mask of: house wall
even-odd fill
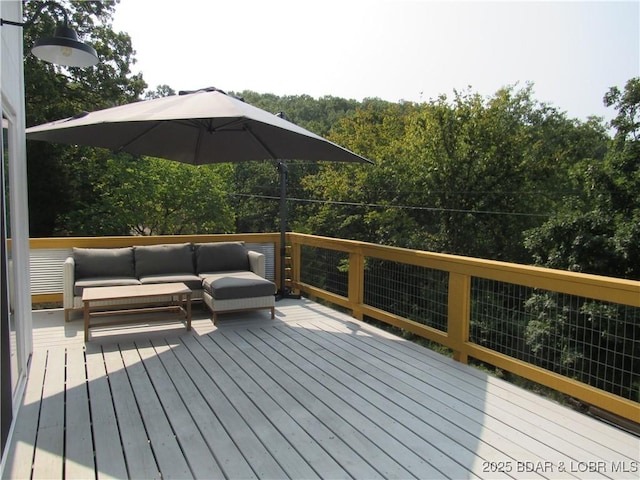
[[[3,247],[2,296],[2,305],[3,335],[8,336],[7,322],[11,315],[14,323],[15,340],[11,348],[15,350],[17,362],[17,374],[13,375],[8,390],[5,384],[12,371],[7,355],[3,353],[1,361],[3,388],[0,400],[2,404],[2,443],[4,460],[4,445],[11,433],[12,419],[15,415],[15,407],[22,394],[26,374],[28,359],[32,351],[29,263],[29,251],[27,175],[25,135],[25,116],[23,54],[23,27],[4,24],[0,29],[0,95],[2,107],[4,147],[2,151],[5,179],[2,183],[2,196],[8,200],[5,210],[1,212],[6,222],[2,234],[2,242],[5,247],[5,236],[8,230],[12,241],[10,251]],[[6,20],[22,22],[22,2],[14,0],[2,0],[0,4],[0,17]],[[13,287],[12,302],[7,301],[9,284]],[[9,196],[5,197],[5,183],[9,189]],[[3,344],[8,339],[3,337]],[[8,261],[10,256],[11,268]]]

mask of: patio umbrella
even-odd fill
[[[281,180],[280,215],[281,246],[283,250],[286,227],[286,159],[322,161],[359,162],[374,163],[369,160],[288,121],[280,116],[265,111],[214,88],[209,88],[192,92],[182,92],[178,95],[137,102],[88,113],[84,112],[69,118],[31,127],[26,130],[26,139],[107,148],[116,152],[125,151],[133,154],[157,157],[195,165],[254,160],[277,160]],[[284,250],[281,254],[280,296],[286,294],[284,283]]]

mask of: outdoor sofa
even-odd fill
[[[259,252],[248,250],[243,242],[212,242],[200,243],[166,244],[117,248],[74,248],[72,254],[65,260],[63,270],[63,302],[65,321],[69,321],[71,312],[83,309],[82,294],[83,288],[105,286],[129,286],[178,282],[183,283],[192,290],[192,300],[203,300],[213,314],[213,322],[217,322],[217,313],[257,309],[270,309],[273,319],[276,288],[275,284],[265,278],[265,255]],[[110,304],[105,300],[105,307]]]

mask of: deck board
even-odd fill
[[[48,352],[45,377],[42,392],[42,402],[39,415],[37,438],[33,464],[33,478],[58,477],[63,477],[65,412],[64,399],[65,364],[66,360],[65,349],[53,349]]]
[[[211,458],[215,459],[225,477],[230,478],[256,478],[252,469],[233,440],[227,433],[219,419],[215,409],[218,405],[218,397],[206,395],[207,383],[208,378],[201,367],[182,343],[173,341],[170,346],[166,341],[156,340],[152,343],[159,348],[169,347],[169,351],[173,358],[163,354],[162,360],[171,376],[183,402],[188,406],[194,419],[198,419],[197,426],[202,435],[206,440],[211,453]]]
[[[306,474],[312,477],[320,476],[325,478],[329,476],[340,478],[346,475],[344,471],[328,452],[322,449],[313,435],[308,433],[305,428],[318,423],[316,418],[293,396],[285,391],[272,376],[265,372],[256,368],[255,363],[233,344],[223,337],[216,337],[216,341],[206,341],[206,348],[215,358],[219,359],[221,368],[225,370],[228,376],[245,385],[245,395],[251,395],[252,400],[258,404],[263,406],[262,411],[266,413],[270,419],[270,423],[278,428],[286,439],[283,443],[294,452],[296,457],[309,464],[313,471]],[[319,428],[314,431],[319,432]]]
[[[293,453],[292,457],[302,466],[307,465],[306,470],[300,470],[300,466],[295,467],[298,472],[290,472],[297,478],[347,478],[347,474],[333,458],[314,440],[314,436],[307,433],[301,425],[296,422],[289,412],[298,406],[292,397],[282,397],[280,390],[270,380],[256,371],[251,362],[244,354],[231,357],[221,350],[214,350],[214,345],[209,345],[208,351],[215,357],[228,378],[233,380],[246,398],[251,400],[260,413],[258,414],[269,419],[270,423],[279,433],[285,441],[281,443],[288,448],[283,454]]]
[[[88,345],[86,353],[86,361],[87,383],[91,405],[92,429],[95,454],[94,460],[99,478],[126,478],[128,474],[122,447],[122,441],[112,399],[112,391],[109,384],[114,378],[116,374],[112,374],[108,379],[106,375],[105,362],[101,349],[95,349]]]
[[[520,403],[506,401],[502,393],[490,394],[481,382],[476,382],[477,372],[468,368],[458,369],[455,363],[445,358],[437,374],[428,373],[430,365],[423,362],[425,368],[420,368],[413,363],[420,361],[419,355],[410,357],[411,361],[405,362],[389,359],[381,362],[369,353],[374,350],[388,354],[399,340],[394,338],[377,347],[373,342],[380,342],[379,338],[361,336],[370,348],[353,355],[357,362],[367,361],[376,363],[390,378],[397,377],[408,385],[416,379],[422,377],[433,387],[430,396],[442,405],[436,411],[438,415],[455,423],[469,427],[475,418],[481,418],[483,430],[480,438],[499,448],[501,452],[499,457],[485,457],[484,460],[504,459],[506,455],[514,461],[533,461],[550,460],[556,463],[563,461],[586,462],[608,461],[611,457],[619,457],[620,453],[603,444],[589,439],[586,435],[592,436],[591,430],[585,429],[579,434],[574,433],[572,429],[560,426],[538,414],[541,398],[537,396],[537,402],[524,409]],[[557,472],[554,478],[571,477],[583,478],[592,472]],[[346,338],[348,343],[344,351],[350,351],[358,347],[354,337],[342,337],[334,341],[338,343]],[[399,382],[392,386],[396,391],[403,392],[403,387]],[[303,334],[310,336],[319,334],[307,328]],[[454,374],[449,375],[445,364],[452,365]],[[629,448],[634,449],[632,441],[622,449],[622,453]],[[556,405],[544,399],[545,406],[552,408]],[[417,401],[425,405],[434,405],[431,401]],[[552,446],[547,443],[547,438],[554,438]],[[589,418],[591,424],[603,424]],[[414,383],[426,394],[427,389]],[[339,350],[333,348],[332,353],[339,355]],[[461,412],[466,418],[455,418]],[[628,457],[629,465],[634,458]],[[565,414],[570,411],[562,407]]]
[[[349,472],[355,475],[359,472],[366,473],[373,475],[373,471],[367,468],[365,463],[350,453],[349,446],[337,437],[311,414],[305,406],[272,378],[263,371],[255,368],[253,361],[245,354],[239,351],[231,352],[227,349],[227,354],[232,352],[234,361],[239,363],[264,392],[276,403],[279,408],[285,411],[290,419],[297,425],[310,437],[311,441],[301,445],[298,436],[295,443],[301,448],[312,467],[326,478],[335,478],[350,477]],[[214,345],[209,342],[208,351],[215,353]],[[262,398],[259,390],[253,395]],[[327,455],[333,461],[326,461]],[[270,410],[269,417],[273,417]]]
[[[307,360],[307,356],[312,354],[309,350],[302,355],[290,350],[270,343],[278,340],[273,337],[256,338],[253,331],[236,333],[245,341],[271,361],[271,370],[288,370],[290,377],[287,381],[297,381],[298,385],[316,398],[325,406],[321,414],[335,421],[349,424],[356,437],[370,455],[372,465],[384,478],[406,478],[412,476],[425,475],[429,477],[442,476],[443,470],[438,471],[440,456],[432,456],[428,461],[415,452],[414,439],[411,432],[381,410],[371,409],[364,400],[346,386],[328,375],[324,369]],[[456,469],[457,465],[453,462],[446,462],[451,469],[451,475],[457,477],[461,476],[461,471]],[[282,366],[288,360],[292,366],[287,369]],[[424,442],[418,442],[423,447]]]
[[[446,357],[310,301],[289,299],[276,303],[276,319],[270,320],[264,311],[223,315],[214,327],[206,311],[195,308],[192,332],[171,324],[96,330],[90,343],[83,344],[81,320],[63,323],[61,310],[34,315],[34,349],[29,376],[4,467],[3,478],[475,478],[638,478],[640,438]],[[592,461],[596,471],[584,471]],[[494,469],[501,462],[503,472]]]
[[[255,429],[261,425],[253,425],[247,422],[243,414],[237,407],[236,403],[242,400],[230,397],[229,392],[224,390],[219,378],[221,371],[218,363],[202,345],[193,338],[183,338],[184,342],[188,349],[193,360],[197,359],[198,367],[192,364],[193,369],[198,376],[198,383],[205,397],[211,400],[211,404],[226,432],[245,457],[257,477],[262,478],[284,478],[286,474],[278,462],[270,453],[267,447],[256,433]],[[186,368],[191,376],[192,369]]]
[[[482,413],[484,409],[491,409],[490,404],[464,390],[464,378],[457,378],[453,384],[444,384],[437,375],[431,375],[408,362],[393,361],[386,357],[384,351],[369,349],[363,349],[356,338],[333,335],[332,343],[324,343],[332,355],[343,358],[352,366],[369,375],[375,380],[380,378],[389,386],[396,401],[406,398],[412,401],[401,408],[408,412],[421,411],[421,405],[429,411],[422,411],[432,426],[437,426],[439,431],[437,435],[430,435],[436,442],[434,447],[453,458],[465,458],[463,464],[476,467],[486,461],[513,460],[530,461],[540,458],[551,458],[555,453],[540,442],[532,442],[512,424],[521,420],[508,415],[500,420]],[[486,442],[498,447],[492,451],[486,452],[484,457],[478,456],[478,443],[484,444],[483,438],[487,438]],[[455,434],[453,450],[443,451],[449,445],[443,440]],[[304,335],[319,337],[318,331],[304,331]],[[457,426],[463,426],[467,429],[462,431]],[[397,392],[403,395],[398,397]]]
[[[140,353],[134,344],[126,344],[120,346],[120,352],[140,414],[158,465],[163,478],[194,478],[183,451],[176,437],[175,431],[159,399],[146,369],[141,360]]]
[[[132,478],[159,478],[159,471],[153,451],[149,442],[149,438],[138,407],[136,398],[130,384],[129,378],[124,366],[120,351],[117,345],[106,345],[102,351],[98,350],[94,355],[96,365],[103,359],[105,370],[111,391],[110,397],[113,401],[114,421],[114,427],[117,425],[121,439],[121,446],[128,474]],[[119,445],[114,441],[109,447],[109,453],[104,453],[105,460],[111,456],[111,450]],[[100,457],[101,450],[97,450],[96,454],[100,471],[104,471],[101,466]]]
[[[271,419],[271,411],[261,411],[255,404],[253,399],[255,387],[247,391],[239,387],[238,380],[245,372],[232,363],[224,352],[209,348],[213,345],[209,343],[203,346],[219,366],[212,372],[216,382],[232,401],[234,407],[277,463],[287,476],[294,478],[319,478],[317,474],[300,455],[293,444],[294,438],[288,438],[277,428],[273,421],[264,422],[265,418]]]
[[[66,364],[66,402],[65,452],[64,456],[65,466],[65,478],[76,479],[85,479],[93,476],[95,472],[89,403],[86,379],[84,349],[77,347],[66,348],[67,359]]]
[[[230,342],[229,355],[236,355],[243,351],[250,352],[255,366],[252,368],[259,368],[306,408],[298,413],[309,417],[309,421],[321,423],[330,430],[333,438],[340,438],[344,444],[348,445],[352,451],[348,456],[357,456],[362,460],[357,470],[352,474],[357,478],[380,478],[389,477],[392,471],[398,474],[395,478],[408,478],[408,473],[395,460],[391,459],[372,442],[365,433],[355,427],[331,408],[328,392],[322,391],[319,396],[312,391],[314,386],[303,374],[297,378],[296,374],[304,373],[293,363],[283,361],[281,365],[274,363],[269,353],[242,343],[235,332],[225,332],[224,337],[217,335],[210,338],[218,343]]]
[[[411,398],[412,392],[398,396],[400,391],[377,379],[376,372],[366,366],[358,366],[349,353],[335,348],[328,342],[316,338],[314,342],[299,331],[283,333],[291,336],[294,342],[288,342],[289,348],[294,348],[297,355],[312,361],[319,370],[329,375],[342,385],[357,393],[357,398],[352,402],[363,411],[375,409],[373,417],[387,416],[381,424],[392,423],[402,425],[401,429],[396,425],[389,426],[388,431],[395,432],[396,438],[402,439],[407,449],[424,456],[424,460],[439,470],[432,475],[439,476],[445,472],[455,477],[465,477],[470,475],[470,470],[452,460],[466,453],[478,456],[478,460],[504,454],[483,443],[479,444],[478,439],[457,426],[455,422],[447,421],[422,406],[431,402],[431,398],[421,397]],[[324,345],[325,353],[317,349],[317,345]],[[393,372],[382,372],[385,377],[393,375]]]
[[[5,478],[18,479],[31,478],[38,428],[38,421],[42,398],[42,388],[46,371],[47,352],[43,351],[31,358],[29,369],[29,376],[24,395],[9,448],[4,473]]]
[[[618,435],[619,431],[602,422],[562,406],[511,384],[498,379],[476,369],[470,369],[459,363],[406,341],[402,341],[383,333],[377,332],[375,336],[362,337],[368,348],[373,348],[385,353],[389,359],[389,365],[394,365],[391,357],[397,358],[404,362],[406,372],[415,367],[414,374],[419,375],[425,371],[436,371],[444,375],[434,376],[434,381],[440,381],[439,386],[442,390],[451,392],[452,387],[461,388],[460,392],[474,396],[483,401],[481,408],[485,414],[484,399],[493,399],[487,405],[499,405],[500,409],[495,416],[503,420],[501,412],[506,409],[521,417],[524,412],[530,428],[541,429],[550,435],[569,440],[572,445],[580,447],[580,458],[584,458],[584,454],[590,452],[605,459],[610,455],[625,455],[629,461],[638,459],[637,443],[626,441],[626,437]],[[541,400],[544,402],[545,409],[539,409]],[[398,342],[403,343],[402,348],[395,349]]]
[[[139,353],[162,407],[162,409],[170,424],[194,478],[221,478],[223,474],[217,463],[213,460],[211,452],[206,442],[199,431],[197,424],[189,412],[190,405],[182,400],[172,380],[163,363],[172,361],[168,356],[168,347],[155,349],[149,342],[135,343]],[[165,361],[161,362],[161,357],[166,357]]]

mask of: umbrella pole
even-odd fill
[[[286,246],[285,242],[287,225],[286,216],[286,185],[288,169],[285,160],[280,160],[277,167],[280,178],[280,287],[276,295],[276,301],[285,298],[291,298],[300,299],[301,295],[292,294],[290,289],[286,287],[286,263],[285,259],[286,255]]]

